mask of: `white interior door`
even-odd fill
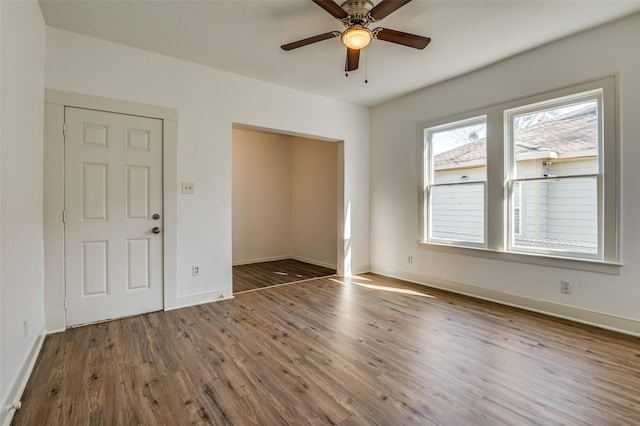
[[[162,120],[67,107],[65,111],[65,229],[66,325],[71,326],[159,310],[163,308],[162,230]]]

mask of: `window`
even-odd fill
[[[513,220],[509,229],[509,249],[514,250],[540,253],[569,254],[584,257],[598,256],[598,215],[599,183],[602,179],[599,165],[602,123],[600,109],[602,90],[597,90],[571,96],[567,98],[550,100],[541,104],[529,105],[506,111],[505,118],[508,134],[506,150],[510,154],[508,188],[511,192],[509,196]],[[525,210],[526,222],[521,223],[522,205]]]
[[[563,259],[564,267],[608,272],[607,265],[617,266],[619,259],[619,197],[618,144],[616,132],[615,78],[609,77],[497,105],[446,119],[421,124],[420,146],[423,154],[421,185],[421,241],[433,249],[547,265],[560,265],[556,259]],[[469,253],[468,248],[479,249]]]
[[[426,200],[428,207],[428,224],[425,237],[427,241],[452,242],[474,245],[485,245],[485,239],[486,135],[486,117],[479,117],[429,128],[424,130],[425,146],[425,178]]]

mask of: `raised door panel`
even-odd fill
[[[108,168],[107,164],[103,164],[81,163],[81,215],[82,221],[103,221],[107,220],[108,204]]]
[[[126,220],[149,219],[149,167],[143,166],[126,166]]]
[[[148,237],[143,239],[133,239],[127,240],[126,270],[127,284],[127,291],[149,288],[150,286],[150,272],[149,274],[150,262],[149,256],[150,254]]]
[[[88,297],[108,294],[108,241],[91,241],[89,242],[82,242],[81,246],[82,292],[82,297]]]

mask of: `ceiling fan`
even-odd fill
[[[280,46],[283,50],[287,51],[336,37],[341,37],[341,41],[347,48],[345,71],[349,72],[358,69],[360,53],[360,49],[366,47],[373,38],[418,49],[423,49],[431,42],[430,38],[385,28],[379,27],[372,30],[368,28],[369,24],[379,21],[411,1],[412,0],[383,0],[374,7],[372,0],[347,0],[340,6],[332,0],[311,0],[340,21],[347,28],[342,32],[334,31],[307,38]]]

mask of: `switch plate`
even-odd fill
[[[194,183],[190,182],[183,182],[182,185],[182,193],[185,194],[194,194]]]

